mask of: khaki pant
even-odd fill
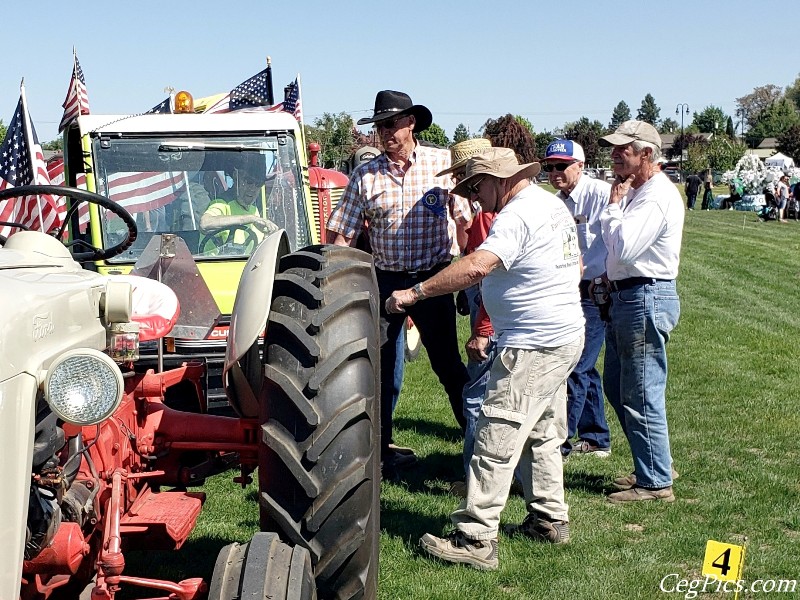
[[[554,520],[568,520],[568,507],[564,500],[563,463],[560,448],[567,436],[566,399],[566,380],[581,356],[584,341],[582,334],[578,339],[561,347],[538,350],[529,350],[506,347],[500,350],[492,366],[486,394],[477,424],[474,451],[467,476],[467,496],[450,517],[456,528],[472,539],[492,539],[497,536],[500,514],[505,505],[513,478],[514,467],[519,463],[528,512],[536,511]]]

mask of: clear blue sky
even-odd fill
[[[790,85],[800,73],[799,9],[794,1],[763,0],[640,2],[491,0],[375,2],[272,1],[228,2],[197,0],[193,2],[89,0],[75,3],[40,0],[6,3],[2,12],[8,50],[0,75],[0,118],[8,125],[19,96],[19,82],[24,76],[29,108],[41,141],[55,139],[72,67],[73,45],[84,70],[92,113],[141,113],[164,99],[166,86],[190,90],[196,97],[227,91],[263,68],[267,54],[272,57],[276,95],[282,95],[282,87],[300,73],[305,120],[309,124],[324,112],[348,112],[356,119],[370,114],[378,89],[407,91],[415,102],[427,106],[449,137],[460,122],[476,133],[486,119],[512,113],[528,117],[537,131],[550,130],[582,116],[608,123],[615,104],[624,99],[634,116],[645,94],[652,93],[663,117],[675,118],[676,104],[687,102],[693,112],[712,104],[733,115],[737,98],[764,84]]]

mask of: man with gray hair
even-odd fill
[[[614,133],[600,139],[601,145],[611,146],[615,180],[610,193],[609,204],[600,217],[602,237],[608,251],[606,267],[611,295],[610,323],[607,328],[604,367],[604,388],[610,403],[615,410],[630,445],[634,464],[633,474],[615,479],[614,487],[620,490],[607,496],[612,503],[653,500],[674,501],[672,482],[677,473],[673,472],[665,403],[667,364],[666,344],[679,317],[680,305],[675,283],[678,272],[684,215],[682,199],[675,185],[654,166],[661,154],[661,139],[656,129],[648,123],[632,120],[621,124]]]
[[[426,533],[419,542],[427,553],[444,560],[486,570],[498,568],[497,542],[500,514],[508,497],[515,467],[519,461],[528,517],[511,531],[545,542],[562,543],[569,541],[568,507],[564,499],[563,470],[560,448],[566,436],[566,380],[583,351],[584,321],[579,295],[580,257],[575,222],[562,201],[529,182],[540,170],[539,163],[519,164],[513,149],[493,148],[468,159],[464,177],[452,192],[480,203],[481,210],[497,213],[486,240],[474,251],[413,288],[395,291],[385,304],[388,313],[402,312],[424,298],[452,293],[481,282],[482,300],[496,333],[498,351],[491,368],[487,390],[477,423],[473,453],[469,464],[466,497],[450,517],[457,530],[443,539]]]

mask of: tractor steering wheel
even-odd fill
[[[119,243],[109,248],[105,249],[92,245],[82,240],[75,240],[64,245],[71,250],[73,258],[76,262],[86,262],[105,259],[119,255],[132,245],[137,238],[138,232],[135,221],[125,208],[113,201],[101,195],[85,190],[66,186],[44,185],[28,185],[0,190],[0,201],[10,198],[39,195],[64,196],[75,200],[61,227],[51,235],[61,240],[69,221],[69,217],[77,211],[77,207],[83,202],[96,204],[112,212],[124,222],[128,230],[125,238]],[[30,228],[19,223],[13,223],[18,227],[26,230]],[[77,246],[88,248],[88,250],[74,251]]]
[[[248,254],[251,254],[260,243],[256,235],[249,225],[232,225],[232,226],[220,228],[209,231],[200,241],[198,248],[199,252],[204,254],[209,253],[215,250],[220,254],[225,255],[224,249],[226,246],[233,245],[232,241],[237,230],[243,230],[248,238],[241,244],[234,244],[245,250],[249,249]],[[227,241],[220,246],[214,238],[222,232],[228,232]],[[207,244],[211,244],[211,247],[206,248]]]

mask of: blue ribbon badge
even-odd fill
[[[439,202],[439,196],[432,192],[428,192],[430,193],[425,194],[422,200],[423,205],[434,213],[438,217],[443,217],[445,214],[445,208],[443,204]]]

